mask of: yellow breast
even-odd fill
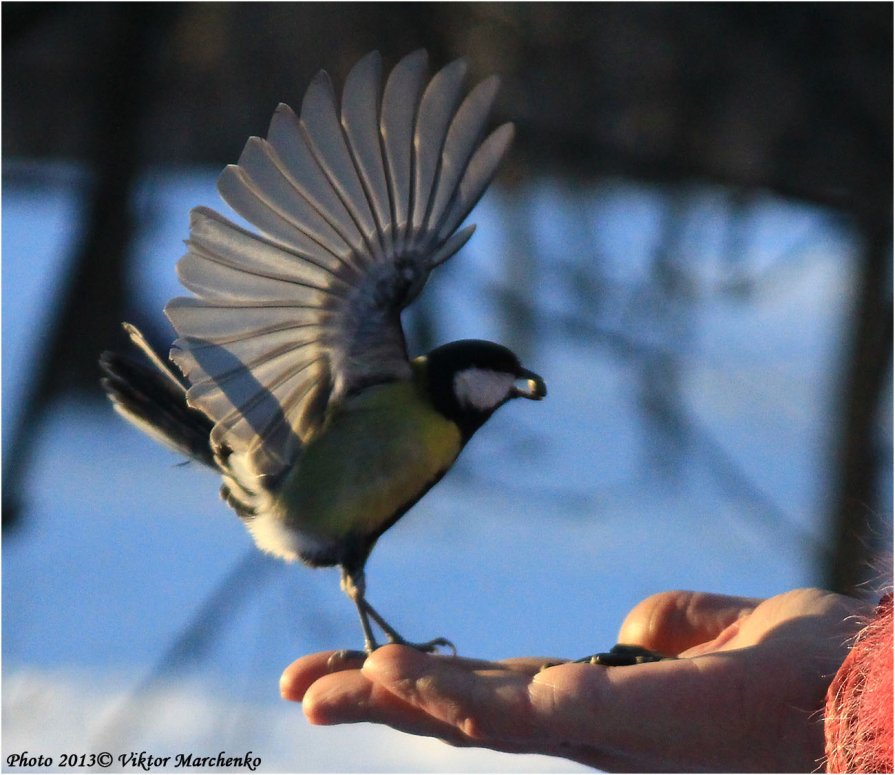
[[[334,413],[323,432],[306,447],[297,467],[285,482],[277,503],[281,518],[289,526],[316,536],[338,539],[349,534],[375,535],[399,512],[417,500],[454,462],[462,446],[459,428],[434,409],[415,382],[401,382],[370,388],[348,401]]]

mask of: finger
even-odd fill
[[[712,756],[704,725],[693,721],[704,717],[712,719],[712,729],[720,730],[719,747],[742,732],[742,705],[743,669],[725,656],[651,663],[614,670],[592,665],[565,663],[532,676],[509,669],[470,671],[448,660],[435,659],[403,647],[387,646],[374,653],[365,663],[362,674],[417,710],[455,729],[472,743],[503,750],[554,751],[593,750],[597,767],[601,763],[619,769],[667,768],[668,740],[675,740],[675,755],[690,766]],[[740,652],[734,660],[748,662],[749,656]]]
[[[714,639],[727,627],[753,610],[761,601],[757,599],[684,591],[673,591],[654,595],[644,600],[632,609],[621,626],[618,642],[640,645],[662,653],[675,655],[695,646]]]
[[[751,712],[764,721],[772,716],[757,698],[761,691],[752,685],[766,679],[774,684],[774,661],[756,649],[743,649],[736,652],[611,669],[587,664],[565,664],[546,670],[533,677],[530,696],[534,713],[550,732],[549,741],[555,745],[588,743],[597,758],[592,763],[602,769],[645,772],[667,771],[670,755],[679,771],[752,771],[747,760],[733,760],[739,748],[730,744],[748,734]],[[801,722],[808,725],[807,712]]]
[[[301,702],[308,688],[321,677],[334,673],[349,670],[359,670],[368,656],[362,651],[341,650],[321,652],[303,657],[290,664],[283,672],[280,679],[280,691],[282,698],[291,701]],[[529,674],[536,673],[548,658],[514,658],[497,663],[484,660],[457,657],[439,656],[434,658],[449,660],[468,669],[497,669],[504,668]]]
[[[539,671],[546,662],[559,661],[554,657],[515,657],[497,661],[493,661],[463,657],[440,655],[432,654],[432,658],[446,661],[468,670],[507,670],[531,675]]]
[[[380,723],[410,734],[439,738],[455,746],[469,745],[468,739],[454,727],[430,716],[416,707],[404,701],[380,685],[372,682],[359,671],[342,671],[321,677],[306,689],[303,700],[303,710],[310,723],[317,725],[328,725],[364,722]]]
[[[673,741],[673,758],[679,769],[731,767],[746,771],[757,756],[774,754],[776,740],[768,751],[754,752],[751,745],[730,748],[730,743],[744,736],[744,718],[755,716],[760,723],[774,715],[774,708],[801,708],[798,681],[788,681],[785,674],[793,660],[783,660],[783,666],[771,647],[753,647],[695,658],[657,662],[616,669],[583,664],[563,664],[530,676],[510,669],[467,671],[458,663],[426,656],[406,647],[387,646],[374,653],[365,663],[362,674],[412,707],[454,728],[472,743],[502,750],[560,752],[599,767],[635,771],[659,771],[668,767],[669,741]],[[797,725],[807,725],[808,712],[797,718]]]
[[[399,646],[388,646],[375,651],[365,663],[362,673],[374,683],[381,686],[405,703],[457,730],[466,738],[486,744],[518,740],[530,744],[542,736],[529,715],[528,691],[535,660],[514,660],[507,666],[496,663],[430,657],[410,648]]]
[[[363,652],[343,651],[326,651],[306,656],[299,659],[290,664],[283,672],[280,679],[280,693],[285,700],[301,702],[308,688],[321,677],[334,673],[352,669],[359,670],[367,656]]]
[[[548,657],[527,657],[511,658],[499,661],[494,665],[510,670],[529,675],[533,675],[539,672],[548,664],[557,664],[567,661],[560,658],[546,656]]]

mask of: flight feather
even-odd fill
[[[187,401],[213,421],[212,446],[216,454],[240,454],[261,483],[287,469],[326,421],[328,411],[353,392],[373,384],[412,378],[399,313],[419,294],[431,270],[461,248],[475,227],[456,231],[486,189],[513,137],[509,123],[486,135],[485,128],[499,82],[492,76],[463,97],[464,62],[452,62],[426,83],[427,56],[419,50],[399,61],[382,87],[382,62],[376,51],[361,59],[348,75],[339,106],[330,77],[322,71],[311,81],[298,115],[283,104],[276,109],[266,139],[250,138],[236,165],[229,165],[219,177],[219,191],[229,206],[259,231],[254,234],[206,207],[192,211],[188,250],[178,264],[179,278],[195,296],[172,299],[165,311],[178,334],[170,355],[188,380]]]

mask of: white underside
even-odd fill
[[[304,557],[312,557],[328,553],[332,548],[332,542],[301,533],[290,528],[272,512],[262,512],[245,522],[247,527],[259,549],[273,555],[288,561],[295,561]]]
[[[247,455],[233,452],[228,459],[230,474],[224,474],[223,479],[229,488],[253,515],[243,521],[259,549],[287,561],[305,560],[312,561],[316,558],[331,557],[336,549],[332,540],[308,534],[289,526],[274,495],[264,487],[259,485],[259,475],[252,467]],[[242,486],[241,482],[252,482],[249,487]]]

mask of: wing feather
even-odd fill
[[[192,249],[177,265],[177,273],[182,284],[201,298],[213,300],[226,300],[288,304],[296,302],[317,307],[325,306],[329,296],[336,295],[324,288],[254,273],[213,260]]]
[[[221,174],[218,181],[218,187],[221,194],[234,211],[252,224],[273,241],[325,262],[327,253],[333,254],[337,264],[344,258],[359,248],[359,244],[349,245],[339,236],[329,242],[325,250],[320,251],[320,243],[315,244],[315,240],[299,228],[287,217],[273,206],[265,191],[259,187],[246,170],[235,165],[228,165]]]
[[[238,167],[244,173],[253,192],[259,192],[265,203],[283,219],[309,238],[313,245],[303,249],[312,256],[322,253],[324,259],[338,262],[350,253],[351,246],[344,237],[309,200],[299,185],[294,182],[269,142],[258,138],[250,138],[240,157]]]
[[[355,166],[360,177],[376,221],[376,228],[382,240],[383,248],[388,254],[392,247],[391,222],[391,205],[388,184],[386,178],[379,129],[379,104],[381,85],[381,58],[375,50],[362,59],[349,73],[343,90],[341,122]]]
[[[396,249],[400,250],[403,246],[403,240],[410,221],[411,211],[413,136],[419,99],[425,80],[428,58],[425,51],[419,50],[404,57],[391,72],[383,93],[380,127],[385,163],[387,170],[392,210],[392,220]]]
[[[260,305],[217,303],[204,301],[190,297],[179,297],[170,302],[167,309],[169,317],[177,320],[178,327],[190,330],[193,337],[200,340],[209,340],[210,336],[225,341],[268,331],[290,328],[316,328],[327,323],[321,319],[320,311],[311,307]]]
[[[334,90],[329,75],[322,70],[312,81],[305,95],[302,105],[300,121],[307,142],[319,165],[344,204],[358,228],[366,246],[378,260],[382,258],[381,247],[377,238],[378,234],[369,203],[360,181],[337,116]]]
[[[363,240],[349,212],[314,157],[306,142],[299,119],[288,105],[280,104],[275,112],[270,125],[267,140],[290,181],[301,191],[303,196],[339,235],[341,240],[354,252],[363,252]],[[344,261],[350,258],[339,253]]]
[[[442,154],[446,135],[450,121],[456,111],[466,70],[466,63],[461,58],[446,66],[431,80],[424,93],[419,107],[414,135],[414,178],[412,223],[414,230],[422,229],[425,223],[432,191]]]
[[[475,87],[466,98],[454,116],[448,130],[440,163],[438,184],[430,209],[427,226],[432,232],[436,232],[446,210],[453,197],[462,175],[484,133],[486,122],[498,90],[500,82],[498,76],[492,76]]]
[[[330,77],[323,71],[309,85],[298,116],[284,104],[276,108],[266,139],[250,138],[237,163],[224,169],[217,185],[226,202],[261,233],[254,233],[203,207],[193,210],[187,251],[178,264],[178,276],[194,297],[172,299],[165,311],[179,335],[170,354],[189,382],[187,401],[214,421],[211,441],[216,454],[239,455],[239,471],[253,472],[255,482],[239,481],[245,490],[272,485],[325,423],[328,412],[350,393],[372,384],[412,378],[399,312],[419,294],[432,268],[453,255],[472,236],[474,225],[456,231],[492,179],[512,137],[512,126],[503,126],[481,141],[498,86],[497,78],[486,79],[462,99],[465,64],[460,60],[445,67],[426,85],[427,55],[419,50],[399,61],[381,89],[381,59],[376,51],[361,59],[347,77],[339,109]]]
[[[482,196],[493,178],[502,159],[509,147],[514,136],[514,125],[508,122],[492,132],[475,152],[467,165],[449,210],[437,234],[437,241],[446,240],[455,231]]]
[[[202,207],[196,207],[191,214],[191,233],[187,243],[191,251],[216,259],[235,268],[241,268],[248,272],[278,276],[305,284],[310,283],[320,285],[327,283],[350,287],[357,281],[358,275],[351,265],[327,260],[319,260],[312,256],[260,237],[239,227],[213,211]]]

